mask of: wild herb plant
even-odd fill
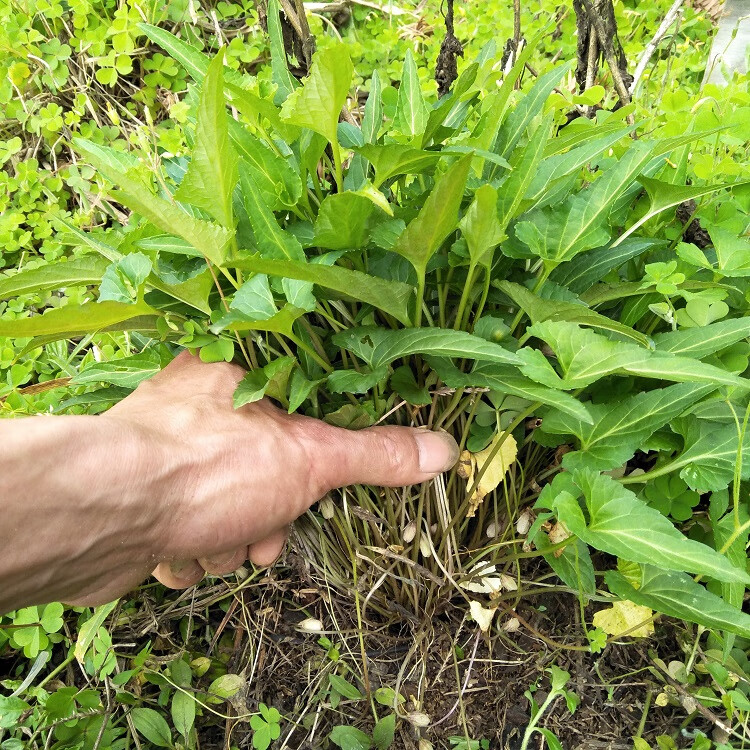
[[[73,385],[104,384],[74,402],[112,403],[164,365],[180,346],[196,351],[204,361],[236,360],[249,368],[234,397],[237,408],[262,398],[354,430],[384,421],[450,430],[465,451],[458,469],[428,486],[400,491],[352,487],[329,499],[298,528],[297,543],[334,586],[354,591],[359,617],[369,608],[390,616],[435,612],[456,595],[489,592],[496,607],[513,612],[525,559],[543,556],[557,577],[584,600],[605,585],[615,597],[725,633],[750,637],[750,617],[739,609],[749,580],[744,559],[750,524],[744,483],[750,476],[745,433],[749,413],[747,279],[750,273],[747,182],[701,179],[688,169],[696,143],[713,156],[743,154],[742,122],[724,127],[696,114],[676,134],[655,132],[636,105],[568,122],[570,64],[545,71],[521,95],[516,89],[534,42],[504,74],[492,43],[461,73],[450,94],[435,102],[424,99],[413,57],[407,54],[393,114],[386,118],[380,78],[375,74],[358,126],[340,116],[351,104],[352,65],[345,44],[328,44],[316,54],[309,77],[301,85],[286,71],[280,29],[270,24],[275,89],[265,97],[252,80],[160,28],[140,26],[196,83],[190,158],[173,157],[148,146],[127,153],[79,137],[74,143],[82,159],[115,185],[110,199],[133,212],[124,226],[107,231],[83,231],[61,218],[59,239],[71,248],[70,258],[0,280],[0,298],[72,287],[97,287],[96,297],[0,322],[0,336],[26,340],[24,350],[101,331],[127,331],[142,351],[129,357],[92,363],[73,376]],[[694,216],[676,220],[675,208],[695,205],[709,240],[702,248],[682,240]],[[687,502],[694,518],[685,535],[673,523],[684,519]]]

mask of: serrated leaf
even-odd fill
[[[728,604],[684,573],[660,569],[654,565],[645,564],[641,566],[642,573],[640,586],[636,590],[618,571],[608,571],[605,575],[605,580],[611,592],[620,597],[631,601],[642,606],[646,606],[670,616],[717,630],[723,630],[745,637],[750,637],[750,615]]]
[[[90,285],[98,283],[101,279],[108,265],[106,259],[93,255],[87,255],[80,258],[75,258],[67,261],[57,262],[34,269],[22,271],[13,275],[0,277],[0,300],[8,299],[17,296],[28,294],[37,294],[52,290],[64,289],[68,287]]]
[[[343,331],[333,336],[332,340],[335,345],[346,348],[368,363],[374,370],[396,359],[418,353],[446,357],[462,357],[498,363],[513,364],[517,362],[516,355],[499,345],[492,343],[466,332],[435,328],[412,328],[397,330],[389,330],[367,327]]]
[[[344,370],[336,371],[330,374],[327,379],[327,386],[329,391],[333,393],[349,393],[356,394],[365,393],[375,386],[379,382],[387,377],[389,369],[387,365],[383,365],[373,370],[367,369],[361,372],[353,370]]]
[[[596,583],[594,567],[587,545],[581,539],[576,539],[560,550],[547,552],[543,551],[550,545],[546,535],[538,534],[534,542],[536,547],[543,555],[545,559],[555,573],[567,586],[588,596],[593,596],[596,592]]]
[[[609,374],[623,373],[661,380],[670,380],[676,382],[694,382],[734,386],[744,389],[750,388],[750,381],[735,376],[721,369],[690,358],[644,349],[633,344],[610,340],[592,331],[580,328],[576,323],[545,321],[527,327],[527,333],[544,340],[554,351],[563,374],[561,378],[540,351],[526,348],[516,353],[525,362],[521,367],[522,372],[529,377],[551,387],[568,389],[584,387]]]
[[[673,354],[701,359],[724,349],[750,336],[750,318],[744,317],[713,323],[709,325],[659,333],[652,337],[657,350],[668,352]]]
[[[263,274],[256,274],[239,288],[230,302],[229,309],[244,316],[248,320],[264,320],[270,318],[278,312],[269,284],[268,277]]]
[[[237,155],[229,138],[223,84],[222,51],[210,63],[203,81],[197,112],[195,139],[188,168],[175,194],[177,200],[188,203],[206,211],[221,225],[228,229],[233,229],[232,195],[237,179]]]
[[[614,403],[590,404],[586,406],[594,424],[582,422],[565,413],[554,411],[545,416],[542,428],[545,433],[562,435],[573,434],[579,441],[578,450],[565,454],[562,464],[569,470],[585,467],[601,471],[613,469],[623,465],[655,431],[686,411],[691,406],[713,390],[714,386],[686,383],[646,392],[641,392]]]
[[[356,148],[355,151],[369,161],[373,166],[375,173],[373,183],[376,188],[394,177],[406,174],[418,174],[427,170],[435,164],[441,157],[441,153],[436,151],[425,151],[406,144],[399,144],[395,143],[383,144],[368,143],[363,146]]]
[[[398,95],[394,120],[394,127],[403,134],[414,137],[421,135],[424,131],[427,124],[429,113],[422,92],[416,64],[411,49],[407,49],[404,61],[401,79],[398,91]]]
[[[416,381],[414,374],[409,366],[404,365],[395,369],[390,379],[390,387],[404,400],[413,405],[426,405],[432,403],[432,397],[426,387],[419,387]]]
[[[245,405],[258,401],[264,397],[269,380],[263,369],[249,371],[239,383],[236,388],[233,395],[233,403],[235,410]]]
[[[498,217],[497,204],[498,194],[496,188],[486,183],[476,190],[473,200],[463,217],[459,223],[462,233],[466,240],[472,265],[482,265],[488,268],[492,265],[493,252],[495,248],[505,237],[503,229]]]
[[[558,518],[575,535],[594,548],[633,562],[648,563],[670,570],[700,573],[728,582],[750,582],[750,577],[746,572],[735,567],[723,556],[708,546],[684,537],[665,516],[639,499],[636,495],[607,475],[596,473],[590,470],[580,470],[573,473],[576,485],[581,489],[588,515],[586,520],[576,499],[567,492],[560,493],[554,503]]]
[[[347,48],[342,42],[325,47],[317,52],[313,57],[310,73],[301,87],[292,92],[284,102],[282,109],[282,119],[320,134],[333,144],[337,144],[337,129],[339,116],[348,96],[354,70]]]
[[[281,105],[296,88],[296,84],[289,70],[280,18],[280,5],[278,0],[269,0],[267,8],[267,20],[271,51],[272,80],[278,86],[274,98],[274,103]]]
[[[338,266],[329,266],[301,261],[268,259],[256,255],[238,260],[229,265],[248,271],[310,282],[332,290],[363,303],[369,304],[391,315],[404,325],[409,323],[408,305],[414,290],[410,285],[395,281],[390,281]]]
[[[717,255],[717,268],[720,273],[729,277],[743,277],[750,276],[750,240],[746,237],[739,237],[725,229],[721,227],[712,227],[709,231]]]
[[[418,274],[424,274],[428,261],[448,236],[458,226],[458,212],[462,201],[464,189],[471,165],[471,156],[467,155],[456,161],[436,182],[434,187],[424,203],[417,217],[409,223],[394,245],[393,250],[408,259],[416,269]]]
[[[286,336],[293,336],[293,323],[306,312],[305,311],[288,304],[271,317],[262,319],[250,320],[243,314],[231,311],[220,318],[211,326],[211,332],[218,333],[225,329],[238,332],[255,331],[266,331],[280,333]]]

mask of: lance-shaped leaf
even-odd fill
[[[150,184],[140,175],[132,171],[117,171],[107,164],[101,162],[87,146],[87,142],[82,139],[76,139],[75,144],[78,149],[84,152],[90,162],[112,182],[120,185],[121,189],[112,191],[112,196],[121,203],[147,219],[153,224],[166,233],[179,236],[193,246],[205,257],[212,262],[221,265],[226,258],[227,246],[234,232],[215,223],[196,218],[175,203],[152,193]]]
[[[668,245],[668,241],[642,237],[630,237],[616,247],[600,247],[580,254],[570,261],[558,265],[549,276],[550,281],[565,287],[574,293],[579,294],[586,291],[603,278],[611,271],[620,267],[628,261],[641,255],[647,251]]]
[[[543,321],[527,328],[527,333],[545,341],[554,351],[563,374],[561,378],[539,350],[523,349],[517,353],[524,361],[521,369],[527,376],[551,387],[568,389],[584,387],[607,375],[616,373],[677,382],[694,382],[734,386],[747,390],[750,386],[750,380],[735,376],[721,369],[690,358],[644,349],[634,344],[612,341],[601,335],[568,322]]]
[[[347,349],[362,359],[375,369],[396,359],[418,353],[446,357],[459,357],[513,365],[517,361],[516,355],[499,345],[462,331],[434,328],[410,328],[398,330],[389,330],[370,327],[364,327],[340,332],[332,338],[334,344]]]
[[[740,237],[720,227],[712,227],[709,231],[717,255],[717,270],[722,274],[729,277],[741,277],[750,276],[750,240],[746,237]]]
[[[402,76],[399,87],[394,125],[402,134],[414,137],[422,134],[426,127],[429,115],[428,109],[422,93],[420,82],[415,61],[411,50],[407,49],[403,67]]]
[[[606,244],[610,237],[607,221],[613,203],[633,182],[651,156],[652,145],[639,140],[629,148],[616,165],[608,169],[587,189],[569,198],[562,206],[533,210],[526,215],[527,219],[517,224],[515,230],[516,236],[529,247],[533,254],[554,264],[572,259],[577,253]]]
[[[571,434],[578,438],[579,444],[578,450],[564,455],[563,464],[569,470],[586,467],[600,471],[617,468],[633,456],[642,443],[658,429],[666,424],[713,390],[715,386],[686,383],[646,392],[642,392],[614,403],[590,404],[586,407],[594,423],[584,423],[563,412],[552,412],[545,416],[542,428],[545,433],[563,435]]]
[[[268,318],[253,320],[244,319],[240,320],[232,320],[232,313],[227,314],[210,327],[213,333],[218,333],[225,329],[238,332],[257,331],[263,331],[279,333],[288,337],[293,335],[293,323],[306,312],[287,303],[279,312]]]
[[[41,293],[51,290],[63,289],[69,287],[90,285],[99,283],[106,269],[109,264],[105,258],[93,255],[87,255],[80,258],[75,258],[66,262],[57,262],[30,270],[26,270],[7,277],[0,277],[0,300],[8,299],[16,296],[33,293]]]
[[[745,317],[721,321],[704,326],[696,327],[665,332],[654,335],[653,340],[657,350],[669,352],[673,354],[701,359],[724,349],[750,336],[750,318]]]
[[[206,211],[220,224],[229,229],[233,229],[232,195],[237,179],[237,155],[229,138],[223,87],[223,75],[222,52],[211,61],[204,79],[198,106],[195,139],[191,160],[186,173],[174,195],[177,200],[188,203]]]
[[[538,533],[534,540],[534,546],[543,556],[557,576],[569,587],[590,596],[596,594],[596,583],[594,566],[587,545],[580,539],[576,539],[561,550],[549,551],[545,552],[551,545],[546,534]]]
[[[267,8],[267,20],[271,49],[272,80],[278,86],[273,99],[276,104],[282,104],[295,89],[296,83],[289,70],[280,18],[280,5],[278,0],[269,0]]]
[[[459,224],[467,243],[470,259],[472,265],[481,265],[488,268],[492,265],[493,252],[495,248],[505,237],[503,229],[498,218],[497,201],[498,196],[497,189],[486,183],[476,190],[473,200]]]
[[[355,151],[369,161],[373,166],[375,173],[373,183],[376,188],[391,178],[405,174],[418,174],[432,167],[441,157],[441,153],[436,151],[424,151],[405,144],[383,144],[368,143],[356,148]]]
[[[650,346],[650,339],[640,332],[592,310],[582,303],[578,303],[561,300],[553,300],[541,298],[522,285],[507,281],[500,281],[493,284],[510,297],[529,317],[533,323],[541,322],[546,320],[555,321],[564,321],[615,332],[632,339],[643,346]]]
[[[448,361],[435,357],[428,357],[428,362],[447,386],[451,388],[463,388],[467,387],[488,388],[493,391],[519,397],[534,402],[539,402],[564,412],[583,422],[591,422],[591,417],[583,404],[569,394],[543,386],[520,374],[515,367],[490,363],[479,362],[469,374],[459,370]]]
[[[458,213],[463,196],[464,189],[471,165],[471,154],[459,159],[438,179],[416,218],[411,221],[395,243],[393,250],[408,259],[420,275],[424,275],[429,260],[448,236],[458,226]]]
[[[750,616],[739,609],[730,605],[695,581],[688,574],[660,569],[654,565],[641,565],[641,575],[640,586],[636,588],[618,571],[608,571],[605,575],[605,580],[610,591],[621,598],[626,599],[642,606],[646,606],[670,616],[717,630],[722,630],[746,637],[750,637]]]
[[[289,232],[285,232],[279,225],[272,210],[266,204],[261,191],[248,168],[240,164],[240,177],[243,200],[260,254],[265,258],[304,261],[305,257],[304,252],[297,238]]]
[[[413,287],[400,282],[387,280],[338,266],[329,266],[292,260],[275,260],[255,255],[232,262],[230,265],[239,269],[313,283],[365,304],[369,304],[391,315],[404,325],[409,323],[408,306],[413,293]]]
[[[341,43],[320,50],[314,55],[310,73],[303,85],[288,96],[282,108],[282,118],[296,125],[307,128],[323,136],[331,143],[338,144],[337,131],[339,116],[348,96],[354,70],[352,63],[345,45]]]
[[[728,544],[724,553],[733,565],[740,568],[746,566],[747,556],[746,551],[750,530],[746,525],[749,519],[748,512],[744,507],[740,506],[737,520],[746,530],[742,533],[736,535],[734,511],[729,513],[719,520],[712,519],[712,528],[714,536],[714,544],[717,549],[722,550]],[[741,583],[722,583],[722,597],[726,603],[739,609],[741,608],[744,600],[745,586]]]
[[[329,391],[333,393],[351,393],[356,394],[365,393],[371,389],[377,383],[385,379],[388,375],[389,369],[387,365],[382,365],[374,369],[367,369],[361,373],[354,370],[343,370],[334,372],[329,375],[327,379],[327,386]]]
[[[39,336],[60,336],[69,338],[94,332],[122,324],[128,321],[142,321],[145,316],[154,316],[158,312],[143,302],[132,304],[116,302],[106,302],[98,303],[93,302],[80,305],[69,305],[49,310],[45,314],[11,320],[0,320],[0,336],[12,338],[27,338]]]
[[[750,181],[739,182],[735,183],[704,186],[681,186],[657,180],[649,177],[642,176],[637,179],[645,188],[651,201],[648,211],[634,224],[618,238],[614,245],[618,244],[628,237],[642,225],[662,211],[680,204],[721,190],[744,186],[750,184]]]
[[[750,582],[750,577],[745,570],[734,567],[727,558],[705,544],[689,539],[680,533],[665,516],[639,499],[636,495],[607,475],[588,470],[574,472],[575,483],[582,491],[588,519],[584,515],[578,500],[566,490],[560,493],[553,502],[558,517],[570,531],[592,547],[632,562],[647,563],[669,570],[702,573],[721,581]]]

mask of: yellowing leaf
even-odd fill
[[[484,450],[474,454],[465,451],[461,454],[458,472],[460,476],[466,478],[468,489],[472,488],[474,484],[474,478],[479,472],[483,472],[479,481],[470,498],[467,517],[473,517],[479,505],[483,502],[484,498],[500,484],[508,470],[517,457],[517,443],[512,435],[507,435],[497,451],[497,438]]]
[[[496,611],[496,608],[489,609],[484,607],[477,601],[470,601],[470,612],[471,616],[477,623],[482,632],[487,632],[490,627]]]
[[[628,631],[628,637],[650,637],[654,632],[653,620],[648,619],[653,616],[653,611],[649,607],[641,606],[627,600],[614,602],[613,606],[599,611],[593,617],[594,626],[600,628],[609,635],[618,636]]]

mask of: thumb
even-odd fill
[[[331,427],[323,442],[327,449],[319,453],[318,469],[320,481],[329,489],[354,484],[364,484],[395,487],[415,484],[429,480],[453,467],[459,458],[459,449],[454,439],[446,433],[408,427],[384,426],[355,431]]]

